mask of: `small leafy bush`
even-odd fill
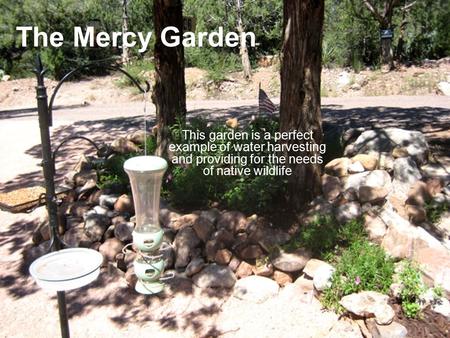
[[[353,243],[349,248],[344,250],[337,264],[335,273],[333,274],[331,287],[326,289],[323,294],[322,299],[323,304],[328,308],[336,311],[341,314],[343,310],[339,303],[342,297],[365,290],[368,291],[376,291],[382,293],[387,293],[392,282],[394,271],[394,262],[384,251],[381,247],[373,244],[366,240],[361,240]]]
[[[328,215],[326,216],[318,216],[309,224],[295,237],[282,248],[287,251],[293,251],[300,247],[310,249],[315,257],[320,257],[326,260],[330,261],[339,251],[355,242],[365,238],[366,234],[362,220],[358,219],[352,220],[342,225],[337,222],[334,217]]]
[[[420,271],[416,265],[410,261],[406,261],[403,266],[399,276],[400,281],[402,285],[399,298],[400,298],[401,303],[403,311],[408,318],[415,318],[419,315],[421,310],[420,297],[426,290],[426,288],[422,280]]]
[[[103,166],[99,171],[99,177],[98,184],[99,188],[104,189],[111,189],[119,193],[126,192],[129,187],[129,180],[128,176],[124,170],[123,166],[126,160],[137,155],[133,153],[132,154],[122,155],[117,154],[112,156],[108,158]]]

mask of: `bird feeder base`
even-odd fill
[[[135,287],[136,292],[146,295],[158,294],[159,293],[164,290],[164,284],[161,282],[146,282],[139,280],[138,280]]]

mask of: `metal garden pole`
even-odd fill
[[[56,200],[54,179],[55,167],[54,161],[52,154],[49,127],[51,117],[49,113],[46,88],[44,84],[44,75],[46,71],[43,66],[39,54],[36,58],[36,67],[34,71],[36,75],[37,79],[36,93],[39,121],[42,150],[42,164],[45,182],[46,196],[46,205],[49,217],[51,236],[51,250],[56,251],[62,249],[62,244],[58,235],[57,204]],[[70,336],[65,297],[65,291],[58,291],[57,294],[61,333],[62,338],[69,338]]]

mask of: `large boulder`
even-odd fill
[[[366,321],[367,328],[373,338],[407,338],[408,334],[407,329],[402,325],[394,321],[388,325],[381,325],[377,324],[375,320],[371,319]]]
[[[362,212],[360,204],[356,202],[350,202],[345,204],[344,204],[336,208],[335,213],[336,220],[340,223],[343,224],[351,220],[359,218],[362,214]]]
[[[341,193],[342,191],[340,179],[337,177],[325,174],[322,177],[322,190],[323,194],[326,199],[326,200],[331,201],[335,200]]]
[[[373,154],[358,154],[353,157],[352,158],[353,163],[357,163],[359,162],[365,170],[371,171],[377,169],[378,165],[378,157]]]
[[[380,153],[385,152],[390,153],[397,147],[404,147],[409,155],[415,159],[418,163],[424,163],[428,160],[429,148],[426,140],[424,134],[418,131],[413,131],[396,128],[384,128],[386,129],[368,130],[363,132],[354,143],[347,146],[344,152],[346,156],[351,156],[362,153],[367,153],[375,152]]]
[[[325,165],[325,173],[332,176],[342,177],[348,175],[348,168],[351,164],[352,162],[349,158],[343,157],[341,158],[337,158],[332,160]]]
[[[240,299],[249,301],[257,303],[261,303],[272,297],[277,295],[279,290],[279,286],[277,282],[269,278],[258,276],[250,276],[241,279],[236,282],[233,292],[233,296]]]
[[[394,161],[394,171],[393,190],[394,194],[406,200],[409,192],[412,186],[422,179],[422,176],[414,160],[410,157],[402,157],[404,158],[399,158]]]
[[[223,266],[212,264],[207,266],[193,277],[193,283],[197,286],[201,288],[232,288],[236,282],[236,278],[232,270],[227,266]]]
[[[350,175],[346,180],[344,186],[345,190],[352,188],[358,191],[361,186],[367,186],[377,188],[385,188],[389,193],[392,189],[391,177],[387,171],[383,170],[375,170],[373,171]]]

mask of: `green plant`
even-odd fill
[[[432,289],[434,297],[435,298],[442,298],[444,295],[444,290],[442,286],[438,285],[439,286],[436,286]]]
[[[376,291],[382,293],[387,293],[391,284],[394,271],[394,262],[384,251],[381,247],[373,244],[366,240],[362,240],[352,243],[350,247],[344,250],[336,265],[336,270],[332,277],[331,286],[323,291],[322,300],[325,307],[329,308],[341,313],[343,310],[339,303],[340,299],[347,295],[365,290],[368,291]]]
[[[286,251],[293,251],[298,248],[303,247],[311,250],[314,256],[322,258],[330,262],[339,251],[357,241],[364,239],[366,236],[362,220],[358,219],[352,220],[342,225],[337,222],[334,217],[327,215],[325,216],[315,216],[312,222],[307,225],[282,248]]]
[[[145,60],[138,60],[130,62],[125,68],[125,69],[137,82],[141,84],[150,78],[150,72],[154,70],[154,65],[152,61],[144,59]],[[134,87],[133,83],[129,77],[123,74],[115,83],[120,87]]]
[[[421,273],[418,267],[413,263],[409,261],[405,261],[402,267],[401,271],[399,275],[399,279],[401,283],[401,290],[399,296],[403,311],[408,318],[416,318],[419,314],[421,309],[420,300],[420,296],[427,290],[422,280]]]
[[[438,224],[441,219],[443,214],[448,211],[448,203],[444,202],[445,203],[429,203],[425,204],[425,208],[428,220],[433,224]]]

